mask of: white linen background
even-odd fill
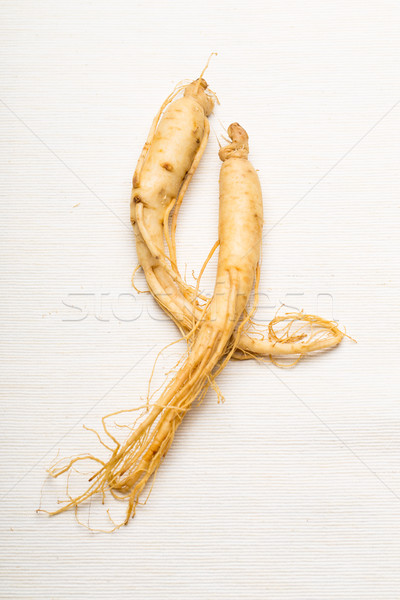
[[[3,373],[1,511],[1,598],[110,598],[131,593],[134,598],[197,599],[342,600],[399,598],[400,491],[399,321],[399,191],[400,53],[399,2],[371,0],[235,2],[77,1],[2,1],[0,8],[2,48],[1,102],[2,222],[2,369]],[[296,368],[284,370],[251,362],[230,364],[218,379],[226,401],[218,405],[213,393],[187,416],[160,471],[149,502],[127,527],[112,535],[92,534],[77,525],[71,512],[52,519],[36,514],[46,469],[58,450],[62,456],[98,447],[82,424],[98,428],[101,416],[115,409],[136,406],[144,395],[156,352],[178,336],[175,328],[147,296],[134,297],[129,279],[136,262],[128,209],[132,173],[152,119],[162,101],[181,79],[197,77],[211,51],[216,52],[205,77],[222,101],[211,120],[213,130],[207,150],[187,194],[179,220],[178,253],[181,266],[197,273],[218,232],[218,140],[229,123],[237,120],[249,131],[252,160],[263,184],[265,219],[259,319],[269,320],[282,302],[337,319],[359,343],[345,341],[338,349],[300,362]],[[211,292],[216,262],[206,272],[204,287]],[[45,498],[55,502],[58,483]]]

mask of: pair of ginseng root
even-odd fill
[[[256,307],[263,220],[263,209],[261,188],[256,171],[248,159],[249,148],[247,132],[236,122],[227,128],[231,142],[218,152],[221,160],[218,240],[206,260],[204,267],[215,249],[219,247],[218,263],[214,292],[210,299],[199,293],[200,272],[196,287],[188,285],[177,268],[175,238],[178,213],[185,193],[206,146],[210,128],[208,118],[214,107],[215,97],[202,77],[175,90],[164,102],[153,122],[134,175],[131,202],[131,219],[135,234],[139,266],[143,269],[150,292],[158,303],[175,322],[187,342],[188,350],[183,361],[152,405],[147,407],[125,441],[121,442],[111,434],[104,418],[103,425],[108,441],[109,458],[104,461],[89,455],[77,456],[64,465],[56,464],[49,471],[54,478],[70,472],[77,461],[90,459],[96,461],[98,468],[84,493],[69,498],[54,514],[75,508],[95,494],[110,494],[117,499],[127,501],[126,517],[115,529],[133,517],[143,491],[164,458],[185,415],[195,401],[203,398],[210,385],[218,391],[215,379],[230,359],[293,357],[297,360],[306,354],[334,347],[340,343],[344,335],[334,323],[313,315],[294,313],[274,317],[263,336],[251,332],[252,316]],[[254,286],[256,299],[251,309],[246,307]]]

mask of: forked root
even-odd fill
[[[200,333],[184,365],[178,372],[149,411],[143,413],[141,422],[132,428],[130,434],[124,443],[120,444],[107,427],[104,420],[110,416],[103,418],[104,431],[114,445],[110,458],[105,462],[91,455],[86,455],[72,459],[63,467],[58,462],[49,470],[49,474],[55,478],[70,471],[77,461],[90,459],[97,462],[101,468],[89,479],[89,485],[83,493],[75,497],[70,497],[59,509],[48,514],[55,515],[77,507],[96,494],[100,494],[104,500],[108,492],[115,499],[128,501],[128,506],[123,524],[127,524],[130,518],[134,516],[143,490],[156,473],[173,440],[176,430],[196,399],[201,399],[209,386],[214,383],[213,369],[217,362],[226,341],[221,339],[220,331],[210,327],[204,332]],[[107,448],[108,444],[102,443]]]
[[[101,495],[104,501],[106,494],[110,494],[114,499],[128,502],[125,519],[119,524],[114,523],[117,528],[123,524],[127,524],[130,518],[134,516],[142,493],[147,484],[155,475],[173,440],[176,431],[192,402],[189,398],[178,406],[171,404],[160,409],[156,405],[144,423],[144,427],[140,426],[134,429],[124,444],[118,444],[113,451],[108,461],[103,461],[91,455],[86,455],[71,459],[66,466],[61,467],[57,464],[50,468],[48,472],[52,477],[56,478],[65,473],[69,474],[76,463],[81,460],[91,460],[101,465],[99,470],[89,479],[89,485],[83,494],[73,497],[69,494],[69,500],[64,503],[62,507],[52,512],[46,511],[50,515],[56,515],[71,509],[77,509],[83,503],[96,494]],[[114,437],[109,434],[110,438],[116,441]]]
[[[46,511],[51,516],[73,509],[77,512],[78,507],[95,495],[100,495],[104,502],[107,494],[118,500],[127,501],[128,505],[125,518],[121,523],[114,523],[113,530],[128,522],[130,518],[134,516],[142,492],[149,480],[155,475],[162,460],[171,445],[176,429],[187,410],[180,410],[176,407],[171,406],[165,409],[156,423],[150,421],[143,431],[140,426],[134,430],[124,444],[117,444],[108,461],[103,461],[92,455],[86,455],[72,459],[64,466],[54,465],[48,471],[51,476],[55,478],[66,473],[68,477],[76,463],[81,460],[95,461],[101,467],[89,480],[89,485],[83,493],[74,497],[68,493],[68,500],[58,509],[52,512]],[[116,441],[109,433],[109,437]]]

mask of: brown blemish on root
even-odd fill
[[[170,172],[174,171],[173,170],[173,166],[170,163],[166,162],[164,163],[163,164],[162,162],[161,167],[164,169]]]

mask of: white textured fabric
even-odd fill
[[[399,285],[399,150],[400,88],[398,83],[400,6],[397,2],[372,0],[236,2],[76,1],[3,1],[0,7],[2,50],[1,92],[2,296],[1,300],[3,395],[2,408],[1,599],[135,598],[249,600],[397,600],[399,596],[400,521]],[[282,303],[338,320],[359,343],[345,342],[336,350],[301,362],[296,368],[285,370],[252,362],[229,364],[218,382],[227,402],[218,405],[213,393],[187,416],[159,473],[150,500],[129,526],[112,535],[92,535],[75,523],[72,512],[51,519],[36,514],[46,469],[59,450],[62,456],[99,448],[97,440],[82,424],[97,428],[104,413],[141,404],[156,352],[179,335],[149,296],[133,294],[129,279],[136,262],[128,209],[132,173],[155,111],[178,81],[198,76],[211,51],[217,51],[205,76],[221,102],[210,122],[220,140],[230,121],[238,121],[249,131],[252,159],[262,182],[266,219],[258,319],[268,321]],[[218,144],[214,132],[186,197],[179,220],[178,253],[182,269],[197,272],[216,238],[218,210]],[[175,346],[160,361],[155,383],[183,348]],[[63,483],[45,485],[45,502],[53,507]],[[204,275],[204,289],[212,291],[215,260]]]

